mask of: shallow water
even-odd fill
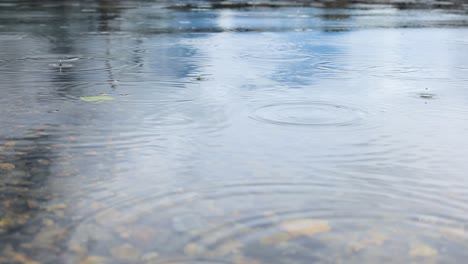
[[[252,6],[244,3],[193,2],[189,4],[141,1],[0,1],[0,263],[298,263],[464,263],[468,257],[468,183],[467,178],[468,134],[468,13],[464,2],[435,2],[431,5],[411,4],[315,4],[284,2],[259,2]]]

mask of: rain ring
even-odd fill
[[[262,122],[279,125],[300,126],[333,127],[346,126],[355,126],[361,124],[366,113],[365,111],[352,107],[324,102],[287,102],[285,103],[280,103],[263,106],[255,110],[250,117],[255,120]]]

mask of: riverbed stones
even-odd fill
[[[119,246],[118,246],[111,249],[111,255],[117,259],[121,261],[126,261],[132,263],[137,263],[142,253],[141,249],[136,248],[130,244],[124,244]]]
[[[0,170],[3,170],[10,171],[14,169],[15,169],[15,165],[10,163],[0,163]]]
[[[432,247],[428,245],[422,244],[418,245],[416,245],[411,248],[409,254],[410,255],[414,257],[434,257],[438,255],[438,251]]]
[[[80,261],[79,264],[105,264],[110,263],[106,258],[99,256],[87,256],[87,257]]]
[[[325,232],[331,229],[327,221],[323,220],[313,219],[292,219],[294,220],[289,220],[281,223],[280,226],[283,229],[290,235],[293,237],[304,236],[310,236],[319,233]]]

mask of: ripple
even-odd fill
[[[349,79],[353,77],[352,73],[353,74],[358,74],[367,71],[368,67],[360,65],[346,65],[329,61],[325,61],[330,59],[329,56],[326,60],[318,62],[312,65],[313,73],[312,71],[312,76],[316,76],[321,78],[330,79]]]
[[[80,101],[79,97],[94,95],[104,93],[110,94],[116,98],[121,106],[132,107],[150,105],[158,105],[170,103],[181,103],[193,101],[197,99],[197,95],[191,90],[186,88],[184,83],[179,81],[137,82],[121,82],[117,80],[110,80],[103,82],[84,82],[64,83],[54,82],[55,89],[41,92],[41,101],[61,101],[65,100]]]
[[[144,122],[152,125],[159,126],[179,126],[188,124],[193,122],[193,120],[185,117],[163,117],[158,116],[154,117],[149,117],[145,118]]]
[[[240,55],[241,58],[249,60],[260,60],[270,62],[296,62],[305,61],[311,59],[312,56],[311,56],[307,54],[295,52],[284,52],[276,51],[263,55],[262,57],[261,52],[252,54],[251,53],[247,54],[244,54]]]
[[[13,73],[42,73],[54,71],[58,71],[58,69],[67,70],[62,72],[89,72],[126,69],[137,66],[136,64],[111,58],[87,57],[89,56],[79,55],[58,54],[54,55],[47,55],[31,56],[15,59],[9,59],[0,61],[0,72]],[[60,62],[67,67],[59,67]]]
[[[449,217],[440,208],[447,209],[446,205],[439,205],[437,199],[427,199],[426,194],[396,193],[382,188],[364,189],[357,186],[354,190],[329,179],[328,182],[294,180],[290,182],[276,182],[260,181],[215,183],[200,189],[175,189],[171,192],[169,186],[151,186],[147,184],[145,190],[139,189],[138,194],[132,195],[109,196],[103,200],[102,211],[92,212],[81,223],[80,235],[93,237],[100,236],[87,230],[86,226],[98,219],[102,228],[111,230],[131,218],[136,218],[141,223],[161,230],[160,238],[156,238],[154,245],[172,245],[169,256],[182,251],[191,258],[174,259],[168,258],[157,263],[178,263],[215,262],[220,259],[229,263],[233,257],[240,255],[250,259],[258,259],[265,260],[277,254],[273,252],[258,256],[250,248],[258,249],[262,247],[283,251],[285,245],[313,244],[318,243],[325,245],[331,250],[342,250],[342,246],[349,247],[356,234],[361,234],[373,229],[379,231],[386,240],[402,245],[407,244],[407,240],[423,238],[427,241],[438,241],[442,235],[450,238],[446,242],[457,246],[466,241],[468,234],[464,231],[466,223],[463,214],[466,208],[459,208],[457,214],[462,217]],[[282,227],[283,223],[298,220],[319,224],[318,232],[312,236],[288,234]],[[325,257],[308,246],[309,256],[320,259]],[[127,185],[122,191],[126,192],[132,186]],[[425,211],[430,206],[435,213]],[[383,250],[378,249],[376,254],[383,254]],[[107,189],[109,184],[102,187]]]
[[[30,37],[30,35],[23,33],[0,33],[0,41],[17,41],[25,39],[25,38]]]
[[[324,56],[326,60],[322,61],[319,62],[314,65],[313,64],[314,68],[325,72],[337,73],[356,72],[360,72],[368,70],[370,68],[369,66],[355,65],[346,65],[340,64],[336,62],[328,61],[326,61],[329,60],[331,56],[329,54],[328,56]]]
[[[342,105],[338,105],[324,102],[288,102],[286,103],[281,103],[264,106],[256,109],[251,117],[256,120],[262,122],[280,125],[306,126],[317,127],[329,127],[352,126],[360,125],[365,114],[365,112],[359,109]]]
[[[163,116],[156,114],[144,117],[142,122],[142,126],[144,129],[153,130],[163,129],[166,130],[177,130],[193,128],[191,125],[194,124],[194,120],[191,118],[182,115],[172,114],[172,116]]]
[[[381,66],[373,66],[368,68],[369,73],[376,77],[390,78],[405,79],[409,80],[426,79],[428,78],[433,79],[438,79],[437,75],[430,74],[430,70],[423,68],[413,66],[397,65],[385,65]]]
[[[458,39],[452,40],[453,43],[461,45],[468,45],[468,39],[466,38],[462,38]]]
[[[17,56],[17,51],[21,51],[21,56],[29,55],[33,56],[39,52],[48,52],[49,37],[38,33],[33,34],[29,33],[7,32],[0,32],[0,42],[4,47],[0,53],[3,53],[0,63],[6,59],[13,55]]]

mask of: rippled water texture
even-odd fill
[[[380,4],[335,2],[279,1],[228,2],[206,1],[24,1],[2,0],[0,10],[0,263],[11,264],[100,264],[104,263],[183,264],[438,263],[465,263],[468,258],[468,15],[466,1]]]

